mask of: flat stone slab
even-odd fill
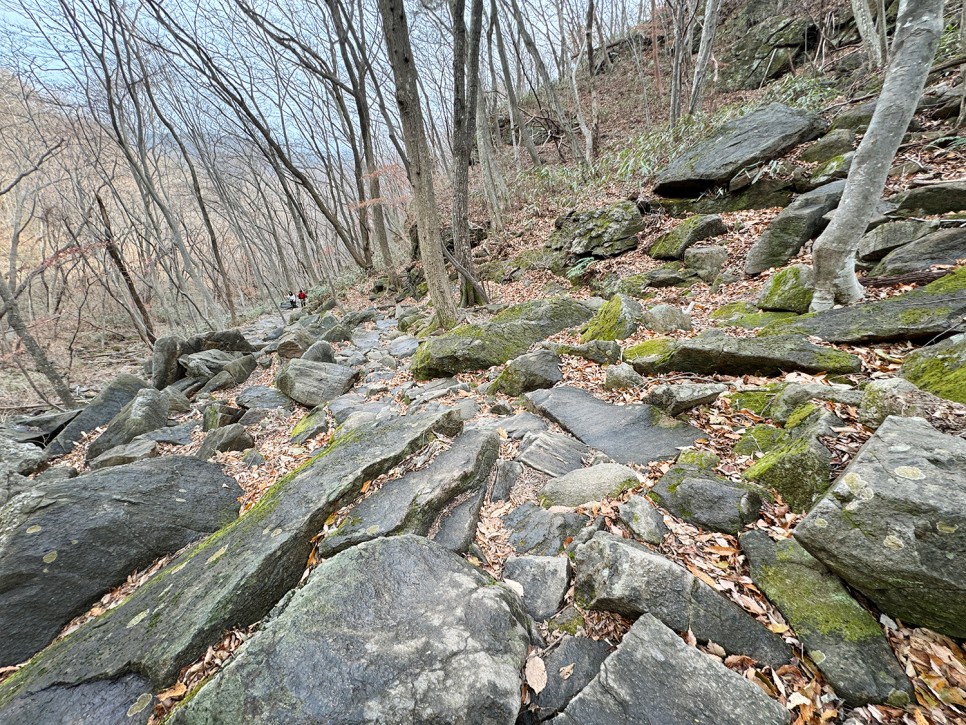
[[[176,725],[214,722],[277,723],[282,713],[298,713],[297,719],[306,722],[352,723],[391,722],[514,722],[520,706],[521,672],[530,642],[527,620],[515,595],[457,556],[420,537],[405,535],[368,542],[343,553],[319,566],[278,617],[247,644],[243,655],[235,658],[169,720]]]
[[[590,456],[591,452],[590,448],[566,435],[549,431],[533,434],[528,432],[522,439],[516,460],[527,465],[536,470],[551,476],[560,476],[577,469],[582,468],[584,459]]]
[[[108,450],[89,462],[89,468],[93,470],[126,464],[160,455],[157,441],[139,437],[132,442],[115,447]]]
[[[267,409],[274,409],[278,408],[289,409],[294,408],[294,401],[279,390],[266,386],[251,386],[240,393],[236,398],[237,404],[246,409],[258,408]]]
[[[702,642],[713,641],[732,654],[744,654],[760,662],[774,666],[788,662],[792,653],[780,637],[767,629],[743,610],[677,564],[641,545],[603,532],[597,532],[588,542],[577,547],[575,569],[575,593],[588,609],[617,612],[627,617],[634,618],[643,614],[651,614],[675,631],[682,633],[691,630],[696,638]]]
[[[897,275],[927,269],[935,265],[955,265],[958,259],[966,258],[966,228],[941,229],[925,235],[891,252],[880,261],[870,273],[872,277]]]
[[[668,418],[658,409],[650,405],[637,405],[617,406],[600,400],[584,390],[567,387],[559,387],[548,390],[535,391],[526,396],[540,412],[589,446],[601,451],[620,463],[646,464],[652,461],[676,457],[680,448],[688,446],[704,434],[699,430],[685,423]]]
[[[0,592],[0,665],[21,663],[49,643],[69,620],[87,610],[99,597],[135,571],[213,531],[237,516],[240,487],[217,466],[185,457],[169,456],[98,471],[75,478],[38,484],[16,496],[0,509]]]
[[[577,506],[589,502],[599,501],[608,496],[617,496],[625,490],[638,486],[640,482],[635,471],[619,464],[604,463],[585,468],[581,468],[553,479],[544,486],[540,494],[540,500],[543,505]]]
[[[844,472],[795,530],[795,538],[810,553],[891,616],[958,638],[966,637],[966,440],[939,432],[923,419],[891,416],[884,421]]]
[[[791,625],[813,660],[841,697],[853,708],[876,702],[900,706],[910,702],[914,696],[912,685],[897,660],[876,619],[851,597],[840,580],[792,539],[776,542],[760,531],[750,531],[740,537],[741,547],[748,557],[754,582],[779,609]]]
[[[784,707],[770,698],[756,685],[698,650],[689,647],[674,632],[652,616],[645,614],[628,631],[615,653],[605,660],[597,677],[572,700],[562,715],[553,720],[554,725],[612,725],[616,723],[639,723],[643,725],[668,725],[672,723],[695,725],[785,725],[791,719]]]
[[[563,556],[525,556],[523,557],[510,557],[506,562],[503,574],[504,580],[510,579],[518,583],[523,589],[522,599],[527,612],[536,620],[546,620],[559,610],[570,583],[570,568],[568,559]]]
[[[276,377],[276,384],[281,392],[296,401],[311,408],[325,403],[347,392],[357,380],[360,374],[357,370],[341,365],[315,362],[299,359],[290,361]]]
[[[457,438],[450,449],[441,453],[431,464],[398,479],[387,482],[377,491],[355,505],[341,527],[321,540],[318,545],[318,555],[325,559],[347,548],[375,538],[400,533],[425,535],[446,505],[465,492],[478,489],[485,485],[497,457],[500,437],[493,431],[468,431]]]
[[[327,518],[355,496],[363,483],[391,469],[440,433],[454,436],[461,424],[453,411],[389,418],[346,431],[306,465],[275,484],[251,511],[185,552],[118,606],[46,649],[15,677],[0,684],[0,723],[11,709],[37,703],[38,710],[26,710],[25,721],[85,721],[94,692],[110,692],[123,677],[136,673],[149,682],[148,695],[172,684],[180,670],[221,638],[225,629],[249,624],[262,618],[301,577],[316,535]],[[148,697],[143,714],[130,722],[146,722],[153,701]],[[60,688],[54,700],[43,699],[53,688]],[[74,685],[90,684],[86,694]]]
[[[587,516],[567,511],[548,511],[530,502],[526,502],[504,516],[504,524],[510,531],[509,542],[518,554],[530,554],[544,556],[556,556],[564,549],[566,540],[574,536],[588,521]]]

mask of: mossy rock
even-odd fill
[[[764,453],[775,447],[781,439],[782,430],[766,424],[757,424],[746,430],[739,441],[734,445],[734,452],[739,455],[753,456],[759,453]]]
[[[712,312],[710,317],[714,325],[724,327],[737,327],[745,329],[755,329],[762,328],[772,323],[797,317],[796,313],[788,312],[764,312],[758,309],[754,304],[747,302],[734,302],[725,305]]]
[[[736,410],[748,410],[759,416],[768,417],[769,408],[778,398],[784,389],[784,384],[779,383],[748,390],[733,391],[722,396],[728,400],[732,408]]]
[[[820,186],[836,180],[845,179],[848,175],[854,156],[854,152],[847,152],[849,153],[835,156],[828,160],[816,169],[812,175],[809,183],[814,186]]]
[[[317,406],[301,419],[293,428],[290,439],[292,443],[301,444],[308,440],[326,432],[329,426],[327,410],[325,406]]]
[[[922,389],[941,397],[960,403],[966,404],[966,334],[959,334],[942,342],[919,349],[907,356],[900,371],[900,375]]]
[[[642,308],[637,301],[623,294],[617,294],[610,299],[583,328],[580,341],[586,343],[594,340],[609,341],[625,339],[637,331],[642,313]]]
[[[626,201],[606,207],[587,211],[574,211],[558,219],[555,225],[558,229],[551,236],[546,245],[551,249],[561,251],[571,259],[590,256],[600,258],[615,256],[637,247],[637,234],[644,229],[643,217],[636,203],[632,201]]]
[[[789,419],[789,424],[765,455],[743,473],[743,478],[777,491],[793,511],[807,511],[812,505],[830,486],[831,466],[831,454],[820,441],[819,437],[830,433],[831,421],[836,419],[824,409],[809,403]]]
[[[696,214],[717,214],[754,209],[763,209],[786,206],[791,202],[793,194],[793,184],[789,181],[770,179],[763,179],[754,183],[737,193],[702,196],[698,199],[662,199],[655,201],[665,212],[673,216],[680,217]]]
[[[656,369],[662,368],[676,348],[678,342],[672,338],[653,338],[624,349],[623,360],[634,367],[636,371],[642,374],[646,374]]]
[[[824,163],[834,158],[842,156],[852,151],[854,147],[855,134],[851,129],[841,128],[830,132],[807,147],[800,154],[800,158],[804,161],[811,163]]]
[[[652,244],[647,253],[654,259],[669,260],[678,260],[683,259],[685,251],[695,243],[727,232],[727,227],[719,216],[714,214],[694,216],[683,221],[666,233],[658,237]]]
[[[654,289],[649,286],[649,280],[647,274],[642,273],[614,279],[612,284],[619,292],[641,300],[651,297],[655,294]]]
[[[793,265],[780,271],[771,277],[760,295],[757,304],[760,309],[768,311],[787,311],[801,314],[807,312],[812,300],[814,288],[814,274],[811,267],[806,265]]]

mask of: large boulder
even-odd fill
[[[318,555],[325,559],[347,548],[375,538],[402,533],[409,533],[425,536],[447,506],[465,493],[478,490],[486,483],[496,459],[499,447],[499,437],[495,432],[477,430],[466,432],[457,439],[449,450],[443,452],[429,465],[400,478],[387,482],[373,494],[357,503],[339,527],[319,542]]]
[[[169,456],[87,474],[73,479],[48,482],[21,492],[0,509],[0,626],[5,634],[0,640],[0,665],[20,664],[49,643],[69,620],[82,613],[106,591],[122,583],[129,574],[217,529],[237,516],[236,498],[242,492],[233,479],[223,474],[218,466],[183,457]]]
[[[683,259],[687,250],[696,243],[725,233],[729,230],[719,215],[697,215],[689,218],[679,223],[669,231],[655,239],[648,250],[648,255],[655,259],[668,260],[678,260]]]
[[[8,467],[20,474],[28,474],[33,472],[46,461],[46,456],[43,450],[32,443],[20,442],[0,435],[0,462],[4,467]]]
[[[713,641],[732,654],[743,654],[765,664],[775,666],[789,661],[792,653],[779,636],[771,632],[734,603],[714,590],[683,567],[639,544],[604,532],[596,532],[590,540],[576,548],[575,571],[575,595],[579,603],[587,609],[616,612],[630,618],[651,614],[677,632],[684,633],[690,630],[700,642]]]
[[[643,217],[636,203],[632,201],[626,201],[603,208],[589,211],[573,211],[557,219],[555,224],[556,230],[549,239],[548,246],[565,254],[571,260],[583,257],[595,257],[599,258],[616,256],[637,247],[637,234],[644,229]]]
[[[642,314],[641,304],[636,300],[623,294],[616,294],[606,303],[602,307],[584,327],[581,333],[581,343],[587,343],[595,340],[604,341],[622,340],[632,335],[638,328]]]
[[[959,334],[941,342],[921,348],[911,353],[906,357],[900,370],[900,375],[923,390],[953,401],[966,404],[966,334]]]
[[[180,365],[186,372],[188,376],[199,378],[206,381],[212,378],[244,354],[239,352],[230,352],[217,349],[212,349],[181,355],[178,360]]]
[[[840,179],[799,196],[777,216],[755,242],[746,257],[745,272],[750,275],[756,275],[769,268],[782,266],[795,256],[807,241],[821,232],[828,223],[824,216],[837,207],[844,189],[845,181]]]
[[[723,125],[709,137],[695,144],[682,154],[671,161],[668,167],[658,174],[654,188],[656,194],[673,197],[695,197],[715,186],[726,185],[738,172],[747,167],[779,157],[798,144],[815,138],[826,129],[826,122],[816,114],[773,103]]]
[[[240,393],[236,398],[237,404],[243,408],[248,409],[258,408],[263,409],[289,409],[293,407],[293,400],[279,390],[266,386],[251,386]]]
[[[860,241],[856,256],[857,260],[865,263],[876,262],[892,252],[910,243],[935,230],[937,223],[929,221],[909,220],[897,220],[882,224],[867,232]]]
[[[291,399],[308,407],[314,407],[327,402],[347,392],[359,377],[359,371],[341,365],[315,362],[299,359],[292,359],[277,375],[275,383],[279,390]]]
[[[415,378],[424,380],[464,372],[484,369],[503,363],[526,352],[531,345],[563,330],[586,322],[593,315],[589,308],[573,299],[561,297],[514,305],[501,311],[488,323],[462,325],[441,336],[430,338],[423,342],[411,359],[410,368]]]
[[[966,210],[966,181],[951,181],[942,183],[923,186],[907,191],[891,201],[897,202],[896,212],[900,214],[917,215],[938,215]]]
[[[861,361],[854,355],[814,344],[797,335],[786,335],[761,338],[745,338],[731,337],[718,330],[708,330],[694,338],[676,340],[655,338],[625,350],[624,359],[643,375],[679,371],[703,374],[751,375],[774,375],[795,370],[812,373],[824,372],[840,374],[858,372],[861,368]]]
[[[702,435],[701,431],[683,422],[670,419],[654,406],[643,404],[619,406],[600,400],[587,391],[569,387],[559,387],[533,392],[526,395],[539,411],[587,445],[601,451],[620,463],[635,463],[642,464],[675,457],[680,447],[689,446]]]
[[[104,388],[49,444],[47,452],[50,457],[56,457],[70,452],[76,443],[83,435],[96,428],[108,424],[137,394],[142,389],[150,387],[148,383],[134,376],[127,374],[121,374]]]
[[[516,596],[459,557],[422,538],[406,535],[370,542],[343,553],[322,565],[294,595],[284,611],[247,645],[243,656],[236,657],[171,718],[173,725],[226,721],[275,724],[283,711],[303,722],[459,722],[469,720],[513,723],[520,706],[521,671],[529,648],[529,622]]]
[[[495,393],[500,392],[509,396],[514,397],[533,390],[551,387],[562,379],[562,374],[560,369],[561,361],[559,356],[549,350],[542,349],[534,352],[525,354],[511,360],[489,388],[488,393]]]
[[[770,278],[761,293],[757,301],[757,305],[760,309],[768,311],[788,311],[801,314],[807,312],[812,301],[814,286],[814,275],[811,267],[807,265],[792,265],[778,272]]]
[[[780,610],[818,667],[849,706],[856,707],[872,703],[887,703],[898,706],[908,703],[913,696],[913,689],[875,618],[852,598],[840,580],[792,539],[774,542],[763,531],[749,531],[740,537],[741,546],[749,561],[754,582]]]
[[[557,505],[575,507],[588,502],[600,501],[607,497],[617,497],[625,490],[637,487],[640,483],[636,473],[622,464],[604,463],[585,468],[580,468],[549,481],[540,492],[540,502],[546,506]]]
[[[117,446],[108,450],[97,457],[89,461],[89,469],[94,470],[132,463],[141,460],[158,456],[159,452],[158,442],[144,437],[139,437],[131,442]]]
[[[832,343],[857,343],[902,340],[924,340],[959,332],[966,332],[966,268],[928,284],[925,288],[882,300],[822,311],[771,323],[762,330],[760,336],[798,334],[818,337]]]
[[[814,556],[870,599],[886,614],[958,638],[966,636],[966,441],[938,432],[922,418],[887,418],[824,497],[816,505],[795,530],[795,538]]]
[[[453,436],[462,424],[454,411],[391,417],[346,431],[309,462],[276,483],[246,514],[182,554],[117,606],[41,653],[14,677],[0,684],[0,722],[102,722],[96,714],[106,698],[123,697],[123,710],[132,712],[127,722],[144,724],[152,711],[152,694],[174,683],[181,669],[204,653],[207,647],[220,641],[226,628],[244,627],[263,618],[301,579],[316,536],[327,518],[358,495],[361,485],[390,470],[439,434]],[[355,594],[358,601],[371,608],[374,598]],[[344,580],[331,591],[344,591]],[[167,457],[150,462],[158,465],[171,459]]]
[[[182,337],[175,335],[159,337],[155,342],[152,354],[152,384],[160,390],[175,382],[183,376],[183,371],[178,362],[185,341]]]
[[[643,725],[667,725],[673,723],[696,725],[786,725],[790,718],[784,707],[770,698],[755,684],[694,648],[688,647],[679,636],[653,616],[645,614],[627,632],[615,653],[605,660],[597,677],[572,699],[564,712],[553,720],[555,725],[611,725],[615,723],[639,723]]]
[[[88,460],[92,460],[112,448],[129,443],[136,437],[166,426],[169,409],[169,398],[154,388],[150,387],[140,390],[135,396],[112,420],[105,431],[89,446],[86,456]]]
[[[506,561],[503,573],[504,580],[511,580],[522,587],[521,597],[526,610],[537,621],[546,620],[559,610],[570,584],[570,571],[569,560],[564,556],[531,556],[511,557]]]
[[[929,233],[887,254],[870,272],[870,276],[876,277],[897,275],[927,269],[935,265],[955,265],[957,260],[966,258],[966,228],[950,228]]]

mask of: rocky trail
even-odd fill
[[[264,319],[246,328],[158,340],[147,379],[121,374],[81,411],[37,416],[4,426],[0,521],[0,723],[433,722],[685,723],[963,723],[966,719],[966,410],[966,276],[959,181],[901,192],[863,242],[870,277],[925,272],[935,281],[885,286],[864,304],[811,315],[807,246],[841,196],[841,183],[818,173],[803,187],[762,177],[692,215],[687,201],[624,203],[561,217],[544,250],[563,276],[590,282],[566,295],[536,294],[547,270],[504,263],[506,294],[530,286],[529,301],[473,310],[465,325],[434,336],[425,305],[384,303],[333,312],[314,305],[289,314],[284,328]],[[657,192],[692,195],[820,137],[804,150],[816,163],[855,140],[811,114],[769,106],[730,125],[657,178]],[[741,198],[797,197],[743,245]],[[636,256],[645,271],[617,276],[612,260]],[[654,213],[670,232],[648,233]]]

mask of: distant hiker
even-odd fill
[[[297,306],[297,299],[294,293],[290,291],[288,298],[289,305],[291,309],[295,309]]]
[[[306,302],[307,296],[306,292],[303,290],[301,288],[298,294],[299,306],[304,308]]]

